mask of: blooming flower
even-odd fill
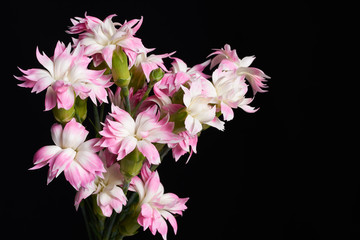
[[[103,174],[103,178],[99,177],[99,176],[85,188],[86,187],[81,187],[77,193],[75,197],[75,205],[76,209],[78,209],[80,202],[92,194],[97,194],[97,204],[100,208],[104,216],[109,217],[111,216],[113,210],[118,213],[120,213],[122,209],[123,205],[126,205],[127,199],[123,191],[120,186],[124,183],[123,178],[120,171],[120,166],[118,163],[114,163],[108,167],[105,167],[106,172]],[[108,158],[112,158],[111,153],[105,150],[106,151],[100,151],[99,156],[103,160],[104,166],[107,166],[106,162],[112,161]]]
[[[168,228],[165,220],[168,220],[173,228],[175,233],[177,232],[177,223],[173,214],[177,214],[182,215],[182,212],[187,209],[185,204],[189,198],[180,198],[176,195],[172,193],[164,193],[164,188],[160,181],[159,175],[157,171],[151,172],[147,163],[144,165],[141,171],[141,179],[137,176],[132,179],[130,190],[136,191],[139,195],[139,203],[142,208],[138,217],[138,222],[145,230],[149,228],[154,236],[157,231],[161,234],[164,240],[166,239]]]
[[[85,46],[85,54],[89,56],[96,55],[94,58],[95,67],[103,61],[104,59],[110,68],[112,68],[112,58],[113,52],[117,46],[123,47],[124,51],[128,55],[131,67],[138,52],[145,52],[146,48],[142,45],[141,39],[134,37],[134,35],[140,27],[142,23],[142,18],[129,21],[122,24],[112,21],[112,19],[116,14],[110,15],[103,21],[95,17],[85,15],[85,18],[75,17],[77,18],[71,20],[74,26],[70,27],[68,33],[73,34],[80,34],[76,44],[83,46]],[[99,58],[98,55],[102,57]]]
[[[67,181],[77,190],[81,187],[86,187],[90,183],[98,176],[103,177],[103,173],[106,171],[101,160],[96,153],[101,149],[93,145],[99,140],[95,138],[85,141],[85,140],[89,132],[84,127],[73,119],[66,124],[64,128],[59,124],[54,124],[51,129],[51,134],[55,145],[44,146],[37,151],[34,156],[34,167],[30,168],[31,170],[38,169],[48,164],[49,165],[49,169],[47,182],[49,183],[63,172]]]
[[[53,108],[57,105],[58,108],[70,109],[74,105],[75,95],[83,99],[90,97],[92,101],[96,104],[96,97],[100,102],[107,102],[107,93],[105,89],[111,86],[110,80],[111,76],[103,75],[105,70],[100,71],[87,69],[88,64],[92,60],[84,55],[84,49],[78,45],[71,53],[71,47],[70,43],[66,48],[62,42],[58,42],[54,52],[54,56],[50,59],[45,53],[41,54],[37,47],[36,51],[36,55],[39,62],[44,66],[46,70],[34,68],[27,70],[18,69],[26,75],[19,77],[14,77],[24,82],[18,86],[32,88],[32,92],[38,93],[46,89],[45,106],[45,110],[49,110]]]
[[[98,132],[103,136],[97,145],[103,147],[107,147],[110,152],[117,155],[118,160],[122,159],[136,148],[147,158],[150,163],[155,164],[160,164],[160,159],[159,152],[152,143],[160,143],[164,144],[171,143],[175,143],[181,140],[182,138],[172,132],[174,125],[171,121],[170,123],[168,115],[160,120],[160,113],[155,105],[140,113],[137,116],[135,121],[128,112],[116,106],[112,105],[112,113],[109,115],[114,119],[107,118],[102,131]]]
[[[210,69],[218,64],[222,64],[227,68],[231,70],[236,70],[236,74],[240,76],[244,76],[248,80],[252,87],[254,94],[258,92],[267,92],[262,88],[266,88],[268,86],[264,83],[266,82],[266,78],[271,78],[264,73],[264,72],[257,68],[249,67],[256,57],[252,56],[242,58],[241,60],[238,56],[235,49],[232,51],[230,45],[226,44],[223,49],[214,49],[217,50],[208,56],[216,55],[211,61]]]
[[[248,89],[248,85],[246,84],[244,76],[240,76],[236,74],[236,70],[224,71],[221,66],[213,72],[212,79],[217,96],[218,106],[220,106],[221,113],[223,114],[224,120],[228,121],[233,119],[234,115],[232,108],[240,107],[245,111],[251,113],[258,111],[252,107],[248,105],[252,100],[251,98],[246,98],[245,95]]]
[[[182,86],[181,87],[184,92],[183,101],[186,108],[187,116],[185,120],[185,127],[192,136],[198,133],[202,130],[202,124],[206,124],[214,127],[220,130],[224,130],[224,122],[220,121],[216,115],[216,105],[211,106],[211,104],[214,104],[214,97],[216,97],[216,91],[213,86],[208,80],[204,79],[202,80],[200,79],[191,83],[190,89]]]

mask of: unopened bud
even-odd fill
[[[112,58],[112,73],[115,84],[120,87],[126,87],[129,85],[131,77],[130,74],[128,67],[128,62],[127,57],[125,53],[120,46],[114,50]]]
[[[87,115],[87,98],[83,100],[78,95],[75,100],[75,112],[77,120],[81,123],[86,119]]]
[[[146,80],[145,74],[143,72],[141,65],[137,66],[134,65],[130,70],[131,76],[131,80],[129,84],[129,89],[132,88],[133,88],[134,93],[135,92],[139,89],[143,88],[144,84]]]
[[[161,68],[157,68],[157,69],[152,70],[150,74],[150,82],[151,82],[155,83],[159,81],[163,78],[164,74],[164,72]]]

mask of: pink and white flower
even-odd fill
[[[187,153],[190,153],[188,158],[187,161],[188,162],[189,161],[191,157],[193,152],[197,153],[196,148],[198,140],[198,136],[195,134],[196,135],[192,135],[187,131],[183,131],[177,134],[182,137],[183,137],[183,140],[176,144],[169,144],[169,146],[172,150],[172,154],[176,162],[182,156]],[[190,148],[191,146],[191,150]]]
[[[191,83],[190,89],[189,89],[181,85],[182,90],[184,91],[183,102],[186,107],[187,116],[185,120],[185,127],[188,132],[192,135],[199,133],[202,129],[202,124],[206,124],[214,127],[220,130],[224,130],[224,124],[216,115],[216,91],[210,81],[201,78]]]
[[[245,77],[237,75],[235,70],[223,70],[221,65],[219,68],[214,71],[212,77],[212,81],[216,90],[217,98],[217,104],[220,108],[221,113],[223,114],[224,120],[228,121],[233,119],[234,115],[232,108],[240,107],[245,111],[251,113],[258,111],[252,107],[248,105],[252,100],[252,98],[246,98],[245,96],[248,90],[248,86],[245,81]]]
[[[155,105],[142,112],[140,112],[137,116],[135,121],[128,112],[112,104],[112,112],[109,114],[113,119],[107,118],[102,131],[98,132],[103,136],[97,144],[98,146],[105,147],[112,153],[117,155],[117,161],[122,159],[136,148],[144,155],[151,164],[160,164],[160,156],[158,151],[152,143],[158,143],[165,144],[178,142],[183,139],[172,132],[175,123],[169,122],[169,116],[160,119],[160,113]]]
[[[32,92],[39,93],[46,89],[45,106],[46,111],[55,107],[59,108],[70,109],[73,105],[75,100],[75,96],[79,96],[82,100],[88,97],[96,104],[96,99],[98,99],[100,103],[105,102],[107,103],[107,93],[105,89],[112,85],[110,81],[112,75],[103,75],[104,71],[91,70],[87,68],[88,64],[91,62],[91,58],[86,57],[84,54],[84,49],[78,45],[71,53],[71,47],[70,43],[67,47],[62,42],[58,42],[54,52],[54,56],[50,59],[45,53],[41,54],[37,47],[36,54],[38,60],[46,69],[39,69],[35,68],[27,70],[18,69],[26,75],[19,77],[14,77],[24,82],[18,86],[29,88],[32,88]]]
[[[71,20],[74,26],[70,27],[68,33],[73,34],[80,34],[78,40],[76,40],[76,44],[80,45],[85,47],[85,54],[89,56],[94,56],[95,62],[94,61],[95,66],[99,65],[104,59],[110,68],[112,67],[112,58],[113,52],[116,48],[118,46],[122,47],[129,58],[130,65],[131,67],[138,52],[146,52],[147,49],[142,45],[141,39],[134,37],[135,34],[141,26],[143,19],[134,19],[123,24],[117,22],[113,22],[112,18],[117,15],[114,14],[107,17],[102,21],[95,17],[85,15],[85,18],[75,17],[77,18]]]
[[[182,212],[187,209],[185,204],[189,198],[180,198],[176,195],[172,193],[164,193],[164,188],[160,181],[159,175],[157,171],[151,172],[148,164],[145,163],[141,171],[141,179],[137,176],[132,179],[129,190],[136,191],[139,195],[139,203],[141,210],[138,219],[138,223],[146,230],[148,227],[154,236],[158,232],[162,235],[163,239],[166,240],[167,236],[168,227],[165,220],[169,221],[176,235],[177,232],[177,223],[173,214],[182,215]]]
[[[75,205],[76,209],[78,209],[80,202],[84,199],[93,194],[97,196],[97,204],[100,208],[104,216],[110,217],[113,211],[113,210],[118,213],[122,212],[122,207],[126,205],[127,199],[121,187],[124,182],[123,177],[120,171],[120,166],[118,163],[114,163],[108,167],[105,167],[106,171],[103,175],[103,178],[99,177],[99,176],[85,188],[86,187],[81,187],[77,193],[75,197]],[[104,166],[107,166],[107,162],[110,162],[112,157],[110,153],[106,150],[100,151],[99,155],[103,162]]]
[[[208,56],[216,55],[211,61],[210,69],[219,64],[224,65],[223,69],[227,68],[230,70],[236,70],[236,74],[239,76],[242,76],[248,80],[253,89],[254,95],[258,92],[266,92],[265,88],[268,86],[264,83],[267,81],[266,78],[271,78],[264,73],[264,72],[257,68],[249,67],[256,57],[250,56],[240,59],[237,54],[235,49],[232,51],[230,45],[226,44],[223,49],[214,49],[217,50]]]
[[[97,177],[103,177],[103,173],[106,171],[102,162],[98,155],[96,153],[101,149],[93,145],[100,140],[96,138],[85,141],[86,138],[89,132],[79,123],[73,119],[66,124],[64,128],[59,124],[54,124],[51,129],[51,134],[55,145],[44,146],[37,151],[34,156],[34,167],[30,168],[31,171],[49,165],[49,169],[47,181],[48,185],[55,177],[58,177],[63,171],[67,181],[77,190],[81,187],[85,188]]]

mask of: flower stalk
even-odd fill
[[[121,88],[121,96],[122,96],[124,100],[124,104],[125,110],[129,113],[131,113],[131,108],[129,94],[129,90],[127,86],[125,86]]]

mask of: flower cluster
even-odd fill
[[[111,222],[113,230],[101,226],[96,230],[98,235],[108,236],[116,232],[120,236],[132,236],[141,225],[145,231],[148,227],[155,236],[157,230],[166,240],[168,219],[176,234],[177,225],[174,215],[181,215],[186,208],[187,198],[180,198],[172,193],[164,193],[164,188],[160,181],[159,173],[155,170],[170,149],[176,162],[182,156],[188,153],[187,162],[196,150],[199,134],[211,126],[223,131],[225,122],[234,119],[234,109],[240,108],[247,112],[252,113],[258,110],[249,105],[258,92],[265,92],[267,75],[259,69],[250,66],[255,58],[253,56],[240,59],[235,51],[227,44],[221,49],[215,49],[203,63],[190,67],[182,60],[173,56],[175,52],[157,55],[148,53],[156,50],[144,47],[140,38],[135,36],[144,18],[126,21],[122,24],[111,20],[117,15],[111,15],[103,20],[85,14],[85,18],[75,17],[67,32],[73,36],[73,42],[66,45],[59,41],[56,45],[52,58],[36,49],[36,57],[44,69],[36,68],[25,70],[19,68],[24,75],[14,77],[23,82],[18,86],[32,88],[32,92],[39,93],[45,90],[45,111],[52,110],[57,123],[52,126],[51,133],[54,144],[42,147],[35,153],[33,170],[49,165],[47,182],[49,183],[63,172],[66,179],[76,190],[75,205],[76,209],[82,206],[82,202],[94,198],[99,211],[94,211],[97,219],[109,224],[105,217],[118,219]],[[94,115],[93,119],[87,116],[87,98],[91,99]],[[93,125],[94,137],[89,139],[89,131],[84,127],[89,124]],[[203,72],[210,65],[213,74],[208,75]],[[164,59],[170,59],[171,63],[169,69],[165,66]],[[248,94],[249,84],[253,94]],[[91,202],[87,208],[95,208]]]

